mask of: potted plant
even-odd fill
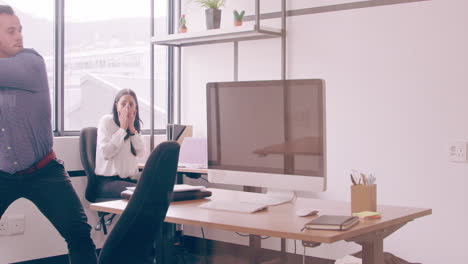
[[[233,11],[234,17],[234,26],[241,26],[243,22],[243,18],[245,13],[245,10],[242,10],[240,13],[236,10]]]
[[[220,28],[221,16],[221,12],[220,7],[224,6],[225,2],[225,0],[195,0],[196,3],[205,8],[206,8],[205,12],[206,16],[206,23],[207,29],[215,29]]]
[[[178,28],[179,33],[185,33],[187,32],[186,21],[185,14],[184,14],[180,17],[179,24],[179,30]]]

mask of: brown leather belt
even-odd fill
[[[35,164],[31,167],[29,168],[15,173],[15,175],[19,175],[32,173],[44,167],[51,161],[56,158],[56,155],[53,150],[52,150],[40,160]]]

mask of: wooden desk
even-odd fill
[[[208,173],[208,169],[200,169],[192,168],[178,167],[177,172],[180,173],[189,173],[202,174],[206,174]],[[143,169],[145,164],[143,163],[139,163],[138,165],[139,169]]]
[[[349,215],[351,211],[350,202],[345,202],[299,198],[295,202],[274,206],[270,206],[267,210],[251,214],[212,210],[200,208],[197,206],[210,200],[209,199],[175,202],[171,203],[165,219],[166,222],[204,227],[267,236],[323,243],[331,243],[343,240],[355,242],[363,246],[363,264],[384,264],[383,253],[383,239],[401,227],[408,222],[420,217],[432,214],[431,209],[390,206],[378,206],[378,210],[382,215],[382,219],[372,220],[361,220],[359,224],[347,231],[301,230],[305,223],[316,216],[301,217],[295,216],[295,208],[312,207],[319,211],[319,214]],[[121,214],[127,205],[127,200],[111,201],[91,204],[91,210]],[[262,194],[216,189],[209,189],[213,194],[210,199],[224,199],[237,200],[239,196],[255,197]]]

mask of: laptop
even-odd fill
[[[198,169],[203,169],[207,168],[207,142],[206,138],[200,138],[186,137],[182,143],[180,149],[178,166],[180,167]]]

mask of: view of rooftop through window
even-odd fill
[[[150,122],[150,0],[134,1],[129,9],[130,2],[122,0],[65,0],[65,45],[64,108],[65,130],[77,130],[89,126],[97,126],[100,117],[111,112],[114,97],[120,89],[129,88],[134,90],[138,96],[140,107],[140,117],[143,121],[143,129],[149,129]],[[25,47],[36,49],[45,58],[49,78],[49,82],[52,96],[54,87],[54,0],[41,1],[29,0],[0,0],[0,4],[7,4],[12,6],[22,21]],[[167,122],[167,48],[155,46],[155,129],[164,128]],[[155,30],[157,34],[166,33],[167,25],[167,1],[155,1]]]

